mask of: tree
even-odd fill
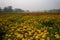
[[[2,10],[0,7],[0,12],[24,12],[24,10],[18,8],[12,9],[12,6],[7,6],[9,7],[4,7]]]
[[[3,12],[8,12],[8,8],[6,7],[4,7]]]
[[[24,10],[16,8],[15,11],[16,12],[24,12]]]
[[[2,12],[2,9],[0,7],[0,12]]]
[[[13,12],[12,6],[8,6],[8,12]]]
[[[6,7],[2,10],[5,12],[13,12],[12,6],[7,6],[9,7]]]

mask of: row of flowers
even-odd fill
[[[25,15],[11,14],[13,15],[10,14],[6,15],[8,14],[4,15],[1,15],[0,18],[0,34],[3,40],[59,40],[60,38],[60,24],[59,21],[60,23],[59,19],[60,21],[59,15],[42,15],[38,16],[30,15]],[[3,33],[3,34],[2,35],[2,33]],[[1,38],[0,37],[0,39],[1,39]]]

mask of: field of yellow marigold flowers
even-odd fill
[[[1,13],[0,18],[0,40],[60,40],[60,15],[38,15],[40,16],[34,15],[24,15],[20,14],[22,15],[16,14],[6,14],[2,15]]]

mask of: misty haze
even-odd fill
[[[60,40],[60,0],[0,0],[0,40]]]
[[[60,9],[60,0],[0,0],[0,7],[5,8],[3,7],[12,6],[14,8],[20,8],[24,10],[35,11],[41,11],[54,9]]]

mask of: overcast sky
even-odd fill
[[[2,7],[2,8],[6,6],[13,6],[15,8],[20,8],[25,10],[36,11],[44,10],[55,9],[59,9],[60,7],[60,0],[0,0],[0,7]]]

